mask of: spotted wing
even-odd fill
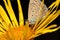
[[[48,9],[45,4],[43,6],[41,0],[30,0],[29,4],[28,13],[28,20],[30,24],[34,24],[36,21],[37,19],[38,21],[38,18],[42,19],[46,13]]]

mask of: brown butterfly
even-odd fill
[[[43,6],[41,0],[30,0],[29,5],[28,14],[28,18],[29,24],[33,24],[37,21],[35,20],[42,19],[44,17],[48,9],[45,4]]]

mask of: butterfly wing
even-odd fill
[[[48,9],[47,9],[46,5],[42,5],[42,2],[39,0],[30,0],[29,5],[28,14],[28,18],[29,24],[34,24],[38,18],[42,19],[46,13]]]

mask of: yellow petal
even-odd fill
[[[11,24],[11,23],[5,11],[1,5],[0,6],[0,18],[1,18],[4,20],[7,25]],[[0,19],[0,20],[1,20],[2,19]]]
[[[19,24],[20,26],[24,25],[24,21],[22,9],[21,5],[20,0],[17,0],[18,4],[19,16]]]
[[[7,1],[6,3],[6,1],[6,0],[5,0],[4,1],[5,5],[9,15],[11,20],[14,25],[14,27],[18,27],[18,23],[15,16],[14,12],[11,5],[10,0],[7,0]],[[7,5],[7,2],[9,2],[8,3]]]

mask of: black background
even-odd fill
[[[60,30],[58,30],[52,33],[48,33],[35,38],[35,40],[60,40]],[[28,8],[29,0],[21,0],[21,3],[23,11],[24,19],[27,20],[28,16]],[[17,18],[18,21],[18,8],[16,0],[11,0],[12,6],[14,11]],[[52,24],[57,24],[59,27],[60,23],[60,16],[51,23],[50,22],[50,26]],[[48,8],[50,4],[56,0],[45,0],[45,4],[46,4]],[[3,0],[0,0],[0,3],[4,8],[6,10],[4,5]],[[59,7],[58,9],[60,9]]]

